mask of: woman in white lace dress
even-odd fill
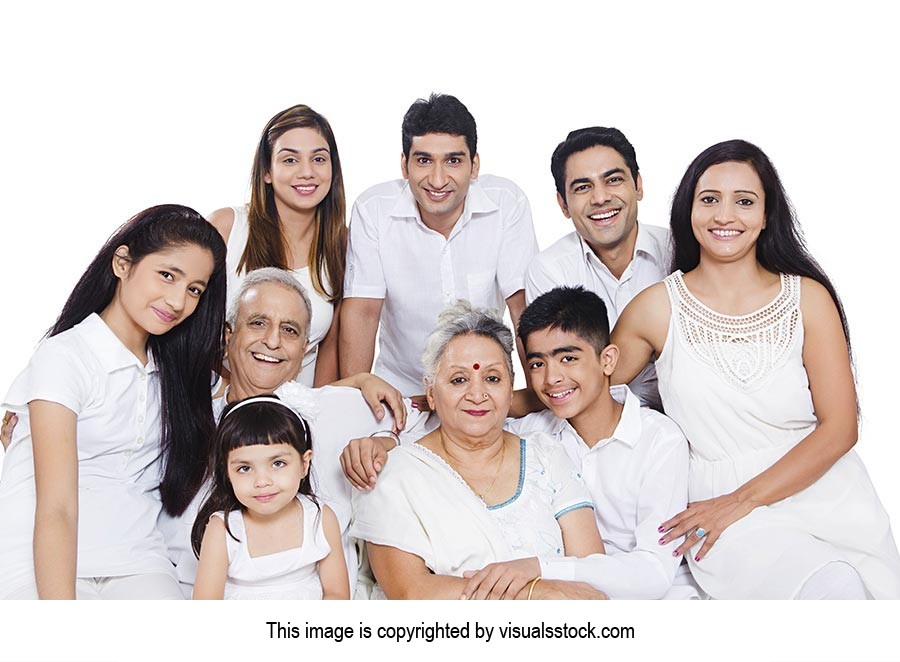
[[[833,286],[806,249],[778,175],[768,158],[754,145],[737,139],[711,146],[688,167],[673,201],[671,224],[675,248],[674,273],[633,300],[617,323],[612,339],[622,350],[614,382],[627,382],[655,355],[661,396],[666,413],[682,427],[691,445],[689,508],[660,526],[661,543],[686,535],[676,554],[689,554],[691,569],[702,588],[715,598],[900,598],[900,562],[888,519],[858,455],[852,449],[857,439],[857,404],[846,319]]]

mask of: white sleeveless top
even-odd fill
[[[800,304],[801,278],[781,274],[781,290],[775,299],[755,312],[739,316],[722,315],[710,309],[690,293],[679,270],[665,279],[672,310],[666,342],[656,364],[662,401],[667,415],[677,422],[690,442],[689,501],[698,501],[730,493],[775,463],[818,426],[802,356],[804,336]],[[758,508],[726,529],[708,555],[699,563],[693,562],[699,543],[688,557],[692,572],[702,588],[714,598],[792,598],[810,575],[830,561],[845,561],[856,567],[873,597],[900,598],[900,561],[888,519],[859,456],[851,450],[813,485],[775,504]]]
[[[322,599],[323,591],[316,564],[330,553],[330,547],[325,537],[320,510],[307,496],[298,494],[297,498],[303,508],[303,539],[301,547],[258,557],[250,557],[242,511],[238,510],[228,513],[228,525],[231,532],[238,540],[225,533],[229,565],[224,595],[225,599]],[[225,515],[222,511],[212,514],[224,521]]]
[[[312,387],[314,380],[318,345],[330,329],[334,314],[334,306],[313,287],[308,266],[290,271],[307,290],[312,306],[308,348],[302,362],[302,369],[297,381]],[[227,266],[227,282],[228,300],[239,287],[245,273],[238,273],[238,265],[245,249],[249,234],[248,213],[247,206],[233,207],[234,221],[227,244],[226,262]],[[324,278],[326,289],[330,288],[326,278]]]

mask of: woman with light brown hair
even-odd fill
[[[347,235],[345,220],[345,196],[339,156],[332,129],[325,118],[305,105],[297,105],[278,113],[265,125],[256,150],[251,177],[251,196],[249,205],[219,209],[210,215],[209,220],[227,242],[228,290],[234,292],[245,274],[261,267],[275,267],[291,271],[306,288],[312,301],[312,317],[307,351],[299,379],[308,385],[322,386],[338,380],[338,310],[342,295]],[[254,356],[261,362],[276,364],[285,359],[278,353],[279,345],[274,334],[267,351]],[[251,324],[265,324],[264,320],[250,320]]]

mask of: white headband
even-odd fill
[[[234,405],[226,414],[224,418],[226,418],[236,411],[246,405],[264,402],[272,403],[280,405],[288,409],[298,417],[302,423],[306,426],[306,422],[300,414],[292,407],[287,403],[277,398],[269,396],[258,396],[245,399]]]

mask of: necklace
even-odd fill
[[[502,441],[502,448],[499,462],[491,483],[485,491],[481,493],[477,491],[469,480],[465,478],[462,472],[457,466],[450,455],[445,444],[442,430],[439,428],[440,441],[443,452],[452,468],[459,474],[474,493],[483,501],[485,501],[485,497],[490,494],[494,487],[501,471],[505,459],[506,443],[504,438]]]

